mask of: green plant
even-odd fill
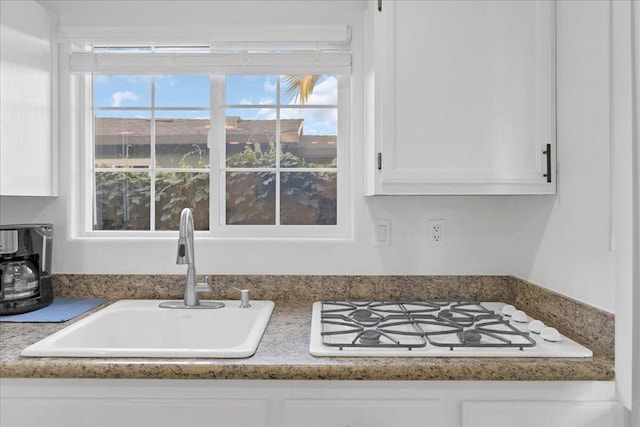
[[[281,166],[292,171],[283,171],[280,176],[281,194],[280,212],[282,224],[308,224],[329,225],[336,224],[336,174],[329,172],[299,172],[295,169],[320,167],[290,153],[281,153]],[[150,230],[150,195],[151,181],[149,172],[96,172],[96,229],[109,230]],[[164,172],[156,174],[155,187],[155,227],[159,230],[174,230],[178,228],[180,213],[184,207],[190,207],[194,213],[195,228],[199,230],[209,229],[209,172],[196,173],[186,172]],[[260,171],[252,172],[228,171],[226,175],[226,224],[275,224],[275,194],[276,176],[275,171]],[[227,158],[227,166],[231,168],[273,168],[276,160],[276,147],[272,143],[269,149],[263,153],[256,152],[248,148]],[[204,153],[198,149],[186,154],[180,162],[183,167],[188,156],[199,155],[199,162],[205,162]]]
[[[155,196],[156,208],[156,230],[176,230],[178,226],[182,210],[187,207],[192,209],[194,218],[194,226],[196,230],[209,230],[209,175],[206,171],[202,173],[180,172],[169,172],[156,174],[156,192]],[[187,166],[188,158],[192,156],[198,156],[194,167],[201,168],[206,168],[205,152],[198,146],[194,145],[195,149],[183,155],[178,167],[183,168]]]
[[[97,229],[108,230],[150,230],[150,202],[151,181],[149,172],[125,172],[117,171],[111,172],[96,172],[96,205]],[[159,230],[177,230],[181,211],[185,207],[191,207],[194,213],[194,223],[196,230],[209,230],[209,173],[166,172],[168,173],[157,173],[155,181],[155,227]],[[195,149],[183,156],[178,166],[180,168],[186,167],[190,157],[197,156],[195,163],[196,167],[206,168],[206,153],[195,144]]]
[[[295,168],[312,168],[322,166],[309,163],[289,152],[281,153],[280,162],[281,168],[290,168],[291,171],[281,172],[280,177],[281,194],[280,213],[281,224],[318,225],[335,225],[337,220],[336,197],[336,174],[329,172],[297,172]],[[228,172],[226,186],[226,212],[227,224],[275,224],[275,193],[276,177],[275,172],[260,171],[258,172]],[[227,161],[227,167],[264,167],[271,168],[275,164],[276,150],[273,144],[268,151],[257,153],[249,148],[230,157]]]
[[[134,230],[149,229],[150,225],[150,177],[148,173],[102,172],[97,172],[95,177],[96,193],[96,216],[99,220],[95,228],[103,230]]]

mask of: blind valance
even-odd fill
[[[223,53],[219,52],[199,53],[117,53],[75,52],[71,54],[70,61],[71,71],[75,73],[136,74],[329,74],[351,74],[351,53],[346,51],[296,51],[287,53],[277,52],[235,52]]]

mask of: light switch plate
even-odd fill
[[[391,220],[380,220],[376,219],[374,222],[374,229],[373,238],[374,246],[379,247],[385,247],[391,245]]]

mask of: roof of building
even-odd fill
[[[151,120],[143,118],[95,118],[95,127],[96,143],[101,145],[121,142],[123,137],[127,139],[126,143],[137,144],[148,144],[151,132]],[[174,144],[192,144],[195,138],[206,142],[210,126],[210,119],[155,119],[155,133],[159,143],[164,142]],[[226,128],[227,140],[241,143],[252,142],[256,143],[275,142],[276,120],[247,120],[232,116],[226,118]],[[281,142],[286,143],[299,142],[302,133],[303,119],[280,119],[280,126]]]

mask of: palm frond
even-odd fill
[[[320,76],[318,75],[288,75],[283,78],[285,86],[284,93],[285,98],[289,101],[299,100],[300,104],[305,104],[309,98]]]

